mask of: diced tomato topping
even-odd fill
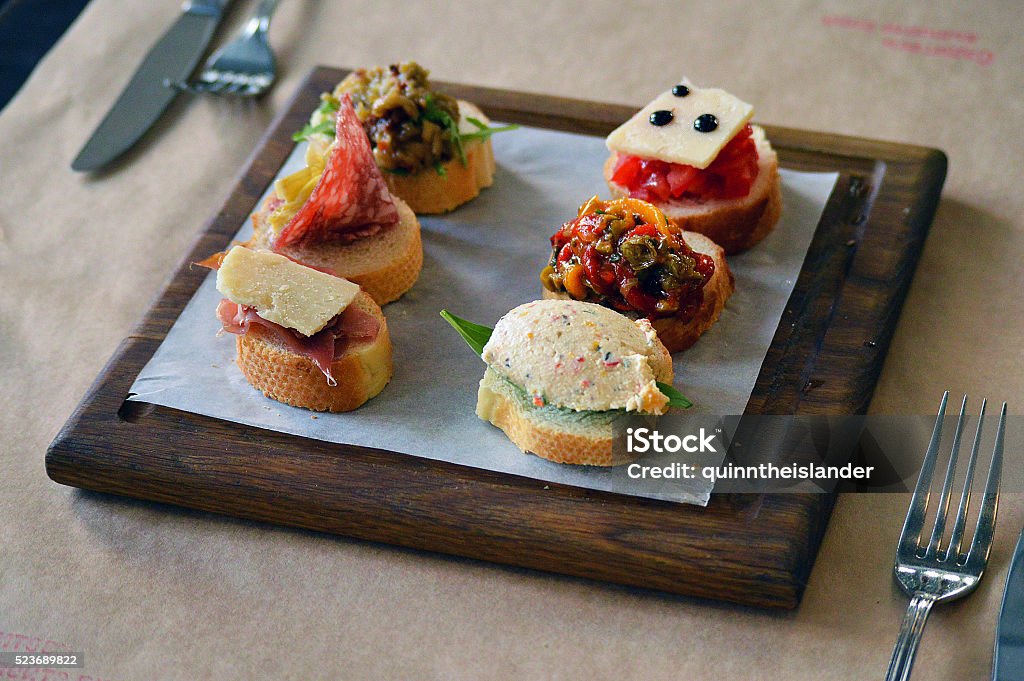
[[[748,124],[722,149],[712,163],[704,170],[691,166],[621,154],[617,158],[611,179],[628,190],[630,197],[655,202],[663,202],[673,199],[693,199],[700,200],[741,198],[749,193],[758,173],[758,155],[752,135],[752,129]]]

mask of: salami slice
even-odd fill
[[[341,100],[336,121],[336,140],[329,153],[324,172],[308,199],[284,228],[274,244],[275,251],[291,245],[316,243],[356,232],[364,231],[367,226],[387,226],[398,222],[399,216],[386,183],[374,160],[367,135],[352,105],[350,96],[346,94]]]

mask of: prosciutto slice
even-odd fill
[[[353,107],[350,96],[346,94],[341,100],[336,121],[336,140],[330,151],[323,174],[308,199],[283,229],[273,246],[276,251],[289,246],[320,242],[341,237],[373,232],[398,222],[399,215],[386,183],[374,160],[368,137]]]
[[[264,319],[257,314],[254,308],[237,304],[227,299],[222,299],[218,306],[217,315],[225,331],[238,335],[245,335],[253,325],[259,325],[272,332],[277,339],[294,353],[307,357],[322,371],[332,386],[335,382],[330,370],[333,360],[341,356],[352,346],[373,341],[380,331],[380,323],[378,319],[355,305],[350,305],[323,329],[312,336],[304,336],[295,331]]]

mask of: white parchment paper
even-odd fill
[[[384,307],[394,347],[394,376],[383,392],[358,410],[343,414],[316,414],[270,400],[247,384],[234,362],[234,336],[216,336],[220,326],[214,313],[220,298],[211,272],[132,386],[132,399],[325,441],[356,444],[574,486],[704,505],[709,500],[710,482],[672,482],[655,488],[632,480],[621,470],[559,465],[520,452],[501,431],[474,416],[477,386],[485,366],[438,314],[444,307],[465,318],[491,326],[507,310],[540,296],[539,272],[549,256],[549,235],[574,215],[580,203],[594,194],[608,195],[601,173],[607,151],[601,138],[527,128],[493,137],[498,167],[493,186],[449,216],[421,217],[424,267],[416,286],[400,300]],[[736,291],[717,323],[694,347],[675,357],[676,385],[704,414],[741,415],[800,269],[822,211],[838,176],[834,173],[802,173],[783,170],[782,175],[783,214],[774,232],[753,250],[728,259],[736,278]],[[280,172],[282,176],[301,167],[305,145],[298,145]],[[252,228],[246,219],[236,238],[248,239]],[[648,455],[643,463],[658,465],[658,456]]]

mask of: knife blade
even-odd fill
[[[997,631],[993,667],[993,681],[1024,681],[1024,532],[1022,532],[1014,553],[1004,591]]]
[[[151,49],[117,100],[76,157],[71,166],[75,171],[91,171],[103,167],[133,146],[160,116],[179,93],[177,89],[165,85],[165,81],[179,82],[188,78],[204,53],[222,18],[224,8],[229,0],[190,0],[183,5],[182,14]]]

